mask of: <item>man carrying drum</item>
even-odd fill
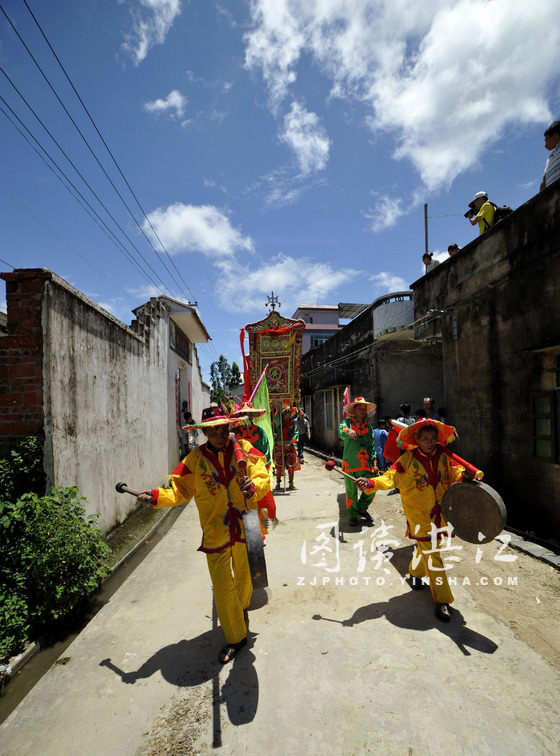
[[[474,479],[474,472],[463,467],[452,465],[451,460],[437,445],[444,446],[456,439],[456,432],[453,427],[429,418],[422,418],[414,424],[402,429],[399,435],[399,443],[405,443],[408,449],[391,467],[386,473],[374,479],[360,478],[355,483],[361,490],[390,489],[397,487],[400,491],[407,524],[406,536],[416,542],[416,549],[409,567],[411,588],[418,590],[424,587],[423,578],[428,578],[435,605],[435,616],[444,623],[450,620],[450,604],[454,601],[441,556],[441,549],[447,539],[447,533],[440,530],[447,526],[441,511],[441,501],[444,493],[454,482]]]
[[[212,406],[203,410],[201,423],[193,427],[201,429],[207,437],[207,442],[192,450],[171,474],[171,488],[159,488],[141,491],[137,499],[142,503],[151,502],[155,508],[171,507],[186,503],[194,496],[203,533],[200,551],[205,552],[212,582],[217,614],[225,636],[226,645],[219,654],[219,661],[224,664],[232,660],[247,641],[247,630],[243,610],[248,607],[253,592],[242,517],[245,508],[256,509],[258,503],[270,489],[270,479],[265,466],[264,455],[243,438],[239,443],[247,463],[246,474],[242,474],[235,462],[232,442],[229,437],[229,426],[245,422],[246,418],[230,418],[221,407]]]

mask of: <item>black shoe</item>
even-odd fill
[[[349,519],[349,525],[352,526],[356,526],[358,525],[358,521],[356,517],[353,517]]]
[[[221,664],[226,664],[234,660],[238,653],[247,643],[247,638],[243,638],[240,642],[233,644],[227,644],[221,651],[219,655],[219,660]]]
[[[398,494],[400,493],[399,489],[395,488],[388,492],[388,495],[393,495]]]
[[[435,615],[438,620],[445,622],[449,622],[451,618],[451,613],[449,605],[445,603],[437,603],[435,609]]]

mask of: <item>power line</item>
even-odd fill
[[[104,227],[113,239],[116,245],[129,259],[136,268],[146,279],[149,283],[157,288],[164,294],[163,290],[153,282],[147,274],[109,227],[60,167],[21,120],[0,94],[0,99],[25,130],[72,188],[79,196]],[[78,202],[84,207],[80,201],[64,182],[59,174],[47,163],[46,164],[54,174]],[[31,144],[27,138],[8,115],[4,109],[0,108],[5,115],[29,144]],[[36,152],[42,157],[37,151],[33,145],[31,145]]]
[[[97,194],[93,189],[73,162],[25,98],[1,66],[0,71],[4,76],[40,124],[77,174],[122,234],[136,251],[153,274],[167,290],[172,297],[171,291],[156,272],[124,230]],[[28,128],[23,123],[4,99],[0,98],[22,125],[34,139],[39,144]],[[69,180],[60,167],[49,154],[49,157],[63,175]],[[48,155],[47,151],[40,145],[42,150]],[[80,195],[86,201],[81,192]]]
[[[0,262],[15,270],[15,266],[0,258]]]
[[[40,153],[5,110],[1,108],[3,113],[52,172],[100,228],[129,260],[151,285],[164,294],[160,287],[134,258],[126,247],[78,189],[54,158],[43,146],[4,99],[0,99],[42,151]],[[110,149],[59,58],[26,0],[23,2],[90,121],[151,230],[190,296],[185,297],[188,303],[189,298],[196,299],[166,248]],[[1,5],[0,10],[73,125],[77,132],[137,226],[148,242],[169,275],[174,276],[146,233],[147,227],[139,224],[134,214],[101,162],[97,155],[33,54]],[[0,68],[1,72],[77,174],[87,188],[121,233],[155,277],[167,291],[171,293],[169,288],[140,251],[63,148],[4,70]],[[96,271],[94,266],[76,250],[67,245],[73,251],[81,257]],[[218,357],[215,346],[209,341],[208,349]],[[97,271],[112,283],[103,273]]]
[[[165,254],[194,301],[196,299],[164,245],[121,169],[82,99],[37,19],[28,5],[27,0],[23,0],[26,7],[67,80],[79,101],[125,183]],[[143,227],[139,224],[131,210],[98,158],[58,95],[40,66],[6,14],[4,8],[0,7],[20,40],[59,102],[70,119],[99,166],[121,200],[134,221],[156,254],[158,254]],[[171,270],[164,264],[167,271],[172,276]]]
[[[94,266],[88,258],[82,254],[65,240],[36,215],[24,205],[4,187],[0,184],[0,188],[6,195],[39,223],[56,238],[63,244],[71,250],[74,254],[78,255],[81,259],[101,276],[114,286],[128,298],[130,295],[123,289],[116,284],[110,277]],[[46,165],[52,170],[48,164]]]

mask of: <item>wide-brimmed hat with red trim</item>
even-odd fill
[[[361,396],[357,396],[354,400],[344,407],[344,413],[351,414],[356,406],[358,405],[367,406],[367,413],[372,411],[376,411],[377,407],[375,403],[369,402]]]
[[[242,415],[250,418],[263,416],[268,411],[264,408],[254,408],[251,402],[243,402],[238,409],[230,415],[235,418]]]
[[[201,422],[197,424],[185,426],[185,429],[200,429],[211,428],[226,424],[234,426],[239,425],[247,420],[247,416],[236,417],[232,417],[225,413],[224,409],[219,406],[210,406],[210,407],[203,409]]]
[[[291,416],[296,415],[298,411],[297,407],[294,407],[289,399],[284,399],[282,402],[282,413],[287,413],[289,412]]]
[[[415,434],[426,427],[434,427],[437,431],[438,436],[437,441],[440,445],[444,446],[455,441],[458,437],[457,431],[454,427],[429,418],[420,418],[417,422],[402,429],[398,436],[398,444],[404,443],[409,447],[417,447],[418,443]]]

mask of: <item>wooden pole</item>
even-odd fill
[[[427,203],[425,204],[424,205],[424,215],[425,237],[425,253],[427,254],[429,250],[428,243],[428,207]]]

